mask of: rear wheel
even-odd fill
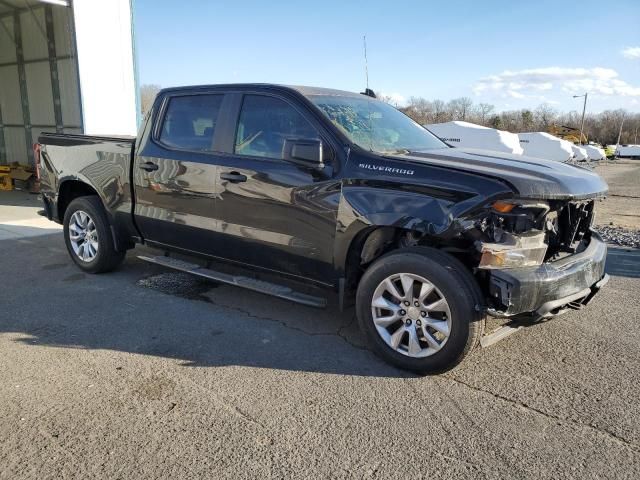
[[[125,252],[116,252],[107,217],[101,202],[97,196],[78,197],[70,203],[65,213],[63,224],[64,230],[65,242],[70,255],[74,262],[83,270],[90,273],[100,273],[110,271],[117,267],[124,260]]]
[[[434,373],[447,370],[458,364],[477,344],[482,334],[483,324],[480,306],[481,296],[474,279],[459,261],[447,254],[428,247],[416,247],[385,255],[371,265],[362,278],[358,287],[356,303],[357,315],[360,326],[375,351],[387,361],[401,368],[421,373]]]

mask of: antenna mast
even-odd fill
[[[366,35],[363,36],[364,57],[364,61],[366,81],[366,87],[364,92],[361,92],[361,94],[374,98],[376,98],[376,96],[374,92],[369,88],[368,67],[367,54]]]
[[[366,89],[369,90],[368,68],[367,53],[366,34],[365,36],[364,34],[363,39],[364,54],[365,66],[366,85]]]

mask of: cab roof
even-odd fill
[[[276,84],[264,83],[238,83],[234,84],[224,84],[198,85],[175,87],[166,88],[161,90],[161,93],[172,92],[180,92],[204,90],[231,89],[245,90],[246,89],[258,89],[288,91],[294,91],[306,96],[312,96],[316,95],[331,96],[356,97],[360,98],[362,94],[335,89],[310,86],[297,86]]]

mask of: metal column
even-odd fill
[[[27,90],[26,75],[24,63],[24,57],[22,43],[22,35],[20,17],[20,13],[14,12],[14,40],[16,48],[16,56],[22,109],[28,160],[30,164],[34,165],[34,159],[32,145],[32,132],[29,106]]]
[[[5,145],[4,128],[2,116],[2,109],[0,104],[0,164],[4,163],[8,163],[7,158]]]
[[[54,113],[57,133],[63,133],[63,122],[59,81],[58,74],[57,61],[52,10],[51,6],[46,6],[44,10],[45,14],[45,22],[49,62],[52,90]]]

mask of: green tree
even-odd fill
[[[534,118],[533,114],[530,110],[526,110],[526,109],[521,111],[521,115],[522,131],[530,131],[533,129],[534,123]]]

